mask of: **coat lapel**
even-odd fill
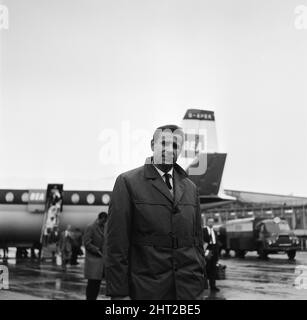
[[[160,176],[155,179],[150,180],[151,184],[162,194],[168,199],[172,202],[174,201],[173,197],[168,188],[166,184],[163,180],[161,176]]]
[[[174,201],[173,197],[168,188],[166,184],[158,172],[151,163],[146,163],[144,167],[145,178],[147,178],[154,188],[158,191],[169,200],[172,202]]]
[[[149,179],[150,182],[153,186],[156,189],[175,205],[178,204],[184,192],[184,185],[182,180],[187,175],[182,168],[177,165],[174,166],[174,181],[173,179],[174,185],[174,198],[168,188],[166,184],[160,175],[151,162],[151,158],[147,158],[144,167],[144,172],[145,178]]]

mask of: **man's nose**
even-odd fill
[[[163,151],[163,155],[170,157],[170,156],[174,156],[175,154],[173,149],[167,149]]]
[[[167,145],[163,147],[163,152],[168,153],[173,153],[174,149],[171,145]]]

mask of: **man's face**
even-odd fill
[[[152,146],[154,162],[156,164],[175,164],[181,152],[183,143],[183,139],[181,135],[175,132],[171,132],[166,130],[161,133],[157,139],[153,142]]]
[[[209,219],[207,222],[207,224],[211,229],[213,227],[214,221],[213,219]]]

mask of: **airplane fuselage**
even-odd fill
[[[39,244],[43,225],[45,212],[44,197],[40,197],[46,190],[36,190],[32,192],[28,190],[0,190],[0,247],[7,246],[25,246],[29,247],[38,242]],[[108,212],[108,206],[110,199],[110,192],[94,191],[63,191],[63,202],[62,211],[60,214],[60,231],[65,229],[67,225],[84,230],[87,225],[91,223],[96,219],[99,212],[104,211]]]

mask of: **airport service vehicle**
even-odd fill
[[[299,248],[299,240],[291,229],[287,221],[279,218],[280,217],[270,218],[262,218],[252,218],[238,219],[227,221],[225,225],[221,228],[226,231],[226,235],[223,240],[222,246],[224,246],[226,250],[234,250],[237,257],[243,258],[248,251],[257,251],[259,255],[262,259],[266,259],[269,254],[276,254],[282,252],[286,253],[291,261],[295,258],[296,252]]]

